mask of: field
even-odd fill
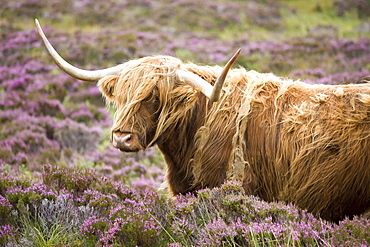
[[[78,67],[89,69],[104,68],[140,57],[159,54],[175,56],[185,61],[211,65],[223,65],[238,47],[243,51],[235,65],[313,83],[335,84],[362,83],[370,80],[370,2],[354,0],[274,0],[227,1],[223,0],[107,0],[103,1],[41,0],[1,0],[0,8],[0,246],[286,246],[370,246],[370,220],[360,216],[342,221],[337,224],[322,220],[295,206],[279,202],[267,203],[256,197],[245,196],[239,184],[229,182],[218,188],[200,191],[198,196],[187,195],[170,198],[163,183],[165,174],[163,157],[155,147],[136,154],[123,154],[110,145],[109,134],[114,109],[106,107],[96,84],[76,80],[63,73],[52,61],[43,46],[35,28],[34,18],[38,18],[51,42],[64,58]]]

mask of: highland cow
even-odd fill
[[[158,56],[146,57],[103,70],[87,71],[75,68],[62,59],[52,47],[37,23],[39,32],[49,52],[59,67],[72,76],[86,81],[98,81],[98,86],[108,103],[114,104],[117,108],[111,134],[113,145],[124,152],[137,152],[156,144],[164,155],[167,167],[166,180],[173,194],[193,192],[199,189],[219,186],[226,180],[239,180],[248,195],[256,195],[267,201],[279,200],[293,203],[327,220],[337,221],[346,217],[363,213],[370,208],[370,84],[350,85],[309,85],[302,82],[280,78],[272,74],[264,74],[239,68],[228,70],[237,55],[233,57],[224,70],[220,67],[200,66],[190,63],[183,63],[179,59],[168,56]]]

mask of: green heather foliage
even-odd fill
[[[196,0],[107,0],[103,1],[41,0],[1,0],[0,8],[0,246],[319,246],[370,246],[370,220],[363,215],[334,224],[315,218],[309,213],[292,205],[277,202],[267,203],[256,197],[246,196],[239,184],[228,182],[221,187],[199,191],[197,195],[182,195],[171,199],[161,185],[165,175],[163,158],[155,147],[136,154],[124,154],[110,146],[109,133],[112,112],[107,110],[95,84],[76,80],[61,72],[53,63],[46,52],[35,29],[34,18],[39,18],[47,35],[60,53],[76,66],[89,69],[108,67],[135,58],[157,54],[176,56],[183,60],[212,65],[223,65],[237,48],[243,48],[237,63],[247,68],[303,80],[309,83],[341,84],[370,81],[370,1],[360,0],[289,1],[285,0],[260,1]]]

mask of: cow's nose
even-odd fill
[[[129,152],[133,152],[138,151],[142,149],[142,147],[136,134],[132,133],[126,133],[118,132],[114,132],[112,138],[112,143],[114,147],[121,150],[122,151]]]
[[[123,149],[129,148],[132,143],[133,137],[132,139],[132,134],[130,133],[125,134],[121,134],[113,133],[113,144],[116,148]]]

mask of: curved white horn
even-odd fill
[[[208,98],[210,98],[212,94],[213,88],[213,86],[199,76],[189,71],[182,70],[178,70],[177,73],[179,80],[190,85],[195,88],[200,89],[201,93],[205,95]]]
[[[238,49],[237,51],[225,66],[221,74],[218,78],[215,84],[215,86],[213,86],[199,76],[191,72],[181,70],[177,71],[177,74],[180,80],[196,88],[199,88],[204,95],[208,98],[209,98],[211,103],[218,101],[220,98],[222,87],[229,70],[233,64],[236,60],[240,53],[241,49]]]
[[[43,32],[39,23],[37,19],[35,19],[36,24],[38,32],[42,39],[44,43],[47,50],[57,65],[61,69],[65,72],[73,77],[81,80],[90,81],[97,81],[105,76],[112,75],[118,75],[122,68],[122,65],[118,65],[110,68],[98,70],[91,71],[80,69],[70,64],[63,59],[57,52],[50,43]]]

